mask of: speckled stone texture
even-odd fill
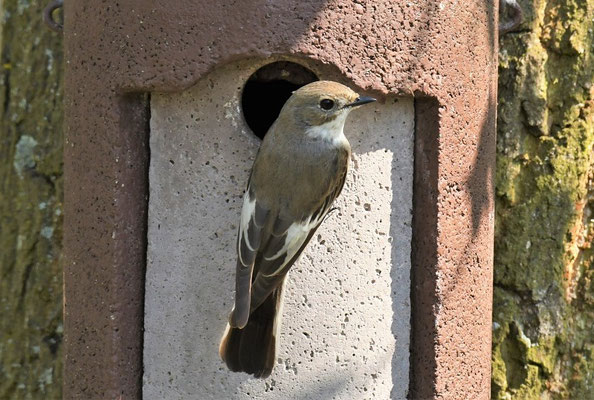
[[[144,399],[247,399],[263,397],[270,399],[405,399],[408,387],[410,320],[410,269],[412,202],[414,109],[412,98],[388,98],[385,103],[366,106],[351,113],[344,131],[352,143],[354,153],[344,191],[334,205],[339,208],[324,223],[291,271],[285,301],[283,324],[277,365],[271,377],[264,381],[246,375],[229,372],[218,356],[218,345],[234,298],[235,252],[236,235],[243,195],[251,166],[260,142],[245,125],[240,110],[240,90],[247,79],[263,62],[241,62],[221,67],[204,77],[195,87],[178,94],[153,94],[151,101],[151,149],[144,349]],[[320,79],[336,78],[319,74]]]
[[[497,2],[462,2],[451,0],[405,1],[381,0],[356,2],[336,0],[270,1],[180,1],[175,3],[138,0],[111,2],[79,0],[64,6],[65,17],[64,280],[65,284],[64,345],[64,398],[140,398],[142,391],[142,342],[147,235],[149,134],[148,92],[177,92],[192,86],[214,68],[234,60],[275,55],[309,58],[344,77],[346,82],[373,95],[413,95],[415,100],[415,155],[413,201],[411,293],[411,399],[488,399],[490,391],[493,211],[493,168],[494,164],[497,48]]]

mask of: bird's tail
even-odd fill
[[[283,294],[283,283],[277,287],[259,307],[252,312],[245,327],[241,329],[232,327],[228,324],[220,344],[219,351],[220,356],[230,370],[236,372],[244,372],[253,375],[257,378],[265,378],[270,375],[275,364],[276,354],[276,342],[279,335],[282,314]]]

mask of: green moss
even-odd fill
[[[557,357],[556,338],[553,336],[544,336],[544,335],[539,338],[539,342],[528,347],[526,357],[527,361],[539,367],[543,376],[550,376],[553,372],[553,371]]]
[[[531,365],[526,365],[525,370],[526,378],[523,384],[517,389],[511,391],[512,398],[527,400],[541,400],[541,394],[544,388],[544,383],[540,376],[538,367]]]
[[[593,253],[588,244],[593,241],[592,225],[587,221],[594,208],[594,189],[591,178],[594,173],[594,92],[591,88],[594,81],[594,34],[590,25],[594,15],[594,3],[583,0],[536,1],[522,2],[527,18],[528,31],[506,35],[501,42],[496,188],[495,286],[494,297],[493,377],[492,395],[493,399],[581,399],[594,393],[591,372],[594,368],[592,357],[594,316],[593,271]]]
[[[573,354],[573,358],[572,369],[569,374],[569,390],[575,397],[573,398],[582,398],[586,399],[594,393],[594,378],[592,375],[592,371],[594,371],[594,348],[591,344],[587,344],[584,348],[580,349]]]
[[[60,258],[62,233],[62,63],[61,36],[50,32],[41,20],[44,3],[9,0],[0,3],[3,24],[0,28],[1,67],[0,71],[3,87],[0,91],[0,250],[0,303],[3,307],[0,322],[0,399],[60,399],[62,394],[62,286]]]

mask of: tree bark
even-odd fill
[[[0,36],[2,87],[0,91],[0,123],[2,128],[0,138],[0,391],[1,399],[60,399],[62,390],[62,272],[60,262],[62,231],[62,120],[62,49],[61,36],[50,31],[42,20],[43,2],[33,2],[22,0],[4,0],[0,5],[2,25]]]
[[[518,30],[503,36],[500,41],[498,130],[496,192],[496,216],[492,399],[589,399],[594,393],[594,272],[593,264],[594,208],[594,0],[522,0],[525,19]]]

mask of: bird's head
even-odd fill
[[[281,111],[281,115],[286,112],[290,112],[295,121],[307,130],[311,128],[319,128],[335,130],[338,129],[341,131],[347,116],[350,111],[359,106],[375,101],[375,98],[360,96],[348,87],[336,82],[328,81],[316,81],[300,88],[293,93]]]

